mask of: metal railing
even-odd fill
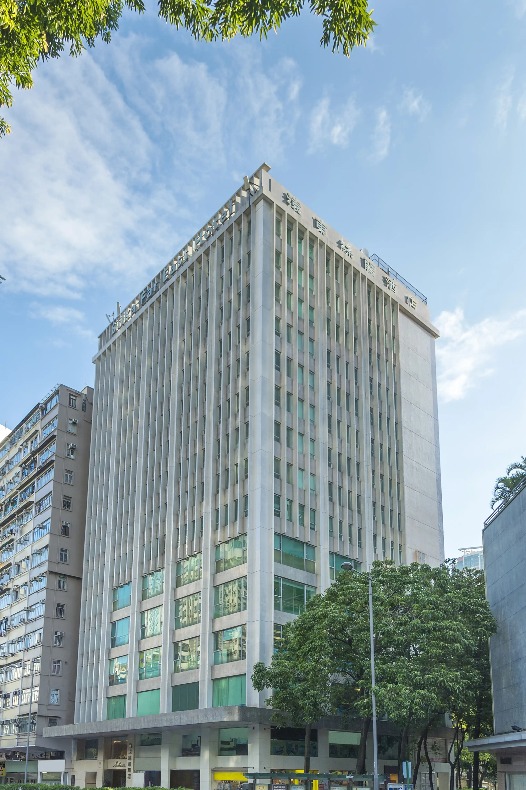
[[[393,277],[404,285],[425,304],[427,304],[427,297],[412,285],[403,277],[376,254],[374,253],[369,257],[373,261],[384,271],[390,276]]]

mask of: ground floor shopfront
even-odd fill
[[[272,724],[270,711],[258,708],[228,707],[106,721],[89,724],[62,727],[56,734],[74,742],[70,772],[73,783],[81,787],[140,787],[157,786],[195,790],[240,790],[240,785],[248,780],[246,774],[303,771],[304,730],[289,727],[277,728]],[[360,721],[343,724],[340,719],[334,718],[313,729],[311,740],[311,771],[342,776],[355,772],[360,734]],[[379,727],[379,773],[391,781],[397,780],[397,738],[382,721]],[[265,790],[271,782],[256,783],[257,790]],[[281,790],[288,790],[282,781],[276,781]]]

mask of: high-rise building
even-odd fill
[[[9,782],[64,780],[66,756],[53,739],[43,737],[43,727],[54,727],[73,721],[89,454],[93,390],[87,386],[82,392],[60,385],[30,411],[0,444],[0,758],[3,774]]]
[[[443,553],[434,345],[437,334],[430,322],[425,298],[380,259],[356,248],[273,179],[263,165],[101,334],[96,359],[96,379],[75,723],[59,733],[77,738],[75,781],[81,785],[156,784],[233,790],[245,771],[297,767],[304,734],[270,727],[262,696],[253,689],[250,680],[255,661],[269,662],[284,623],[299,613],[312,595],[327,588],[345,560],[365,568],[374,559],[441,562]],[[360,733],[318,730],[314,767],[349,769]]]
[[[455,561],[456,568],[459,570],[468,569],[484,570],[483,546],[473,547],[459,549],[462,553]]]

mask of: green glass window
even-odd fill
[[[218,617],[237,612],[246,610],[247,606],[247,577],[242,577],[214,587],[214,617]]]
[[[175,627],[176,629],[199,623],[201,620],[201,593],[200,592],[175,600]]]
[[[274,560],[279,563],[314,573],[316,572],[315,553],[315,547],[311,545],[284,535],[274,534]]]
[[[284,625],[275,623],[273,629],[273,649],[276,653],[281,647],[283,643],[283,633]]]
[[[131,584],[132,583],[128,582],[124,584],[117,587],[113,588],[113,611],[123,608],[130,605],[131,599]]]
[[[315,588],[298,582],[276,576],[274,579],[274,606],[276,610],[294,614],[300,614],[304,609],[308,601],[316,592]]]
[[[199,683],[197,682],[179,685],[172,687],[172,711],[181,711],[195,709],[199,709]]]
[[[141,640],[152,636],[160,635],[162,633],[163,615],[163,606],[159,606],[141,612]]]
[[[174,643],[174,672],[180,672],[199,668],[200,660],[200,637],[196,636]]]
[[[201,748],[201,734],[197,731],[194,731],[182,734],[181,743],[181,756],[185,757],[188,756],[199,756]]]
[[[235,537],[230,540],[216,546],[215,551],[215,572],[217,573],[237,566],[247,561],[247,535],[241,535]]]
[[[98,758],[98,738],[88,739],[84,742],[84,759],[89,760],[94,760]]]
[[[110,641],[111,647],[115,647],[128,644],[129,640],[130,616],[111,623],[111,639]]]
[[[178,587],[200,579],[202,575],[202,552],[181,560],[177,563],[176,570],[176,586]]]
[[[240,625],[214,633],[214,664],[221,664],[244,659],[246,658],[246,625]]]
[[[248,740],[249,732],[248,728],[222,728],[219,730],[218,745],[218,756],[248,755]]]
[[[121,695],[119,696],[111,697],[107,699],[107,714],[106,718],[109,720],[111,719],[126,718],[126,695]]]
[[[160,688],[137,693],[137,716],[155,715],[160,713]]]
[[[139,746],[143,747],[147,747],[160,746],[162,743],[162,733],[141,733],[139,736]]]
[[[336,553],[330,552],[329,556],[330,576],[331,581],[335,580],[341,571],[341,567],[343,563],[352,563],[355,569],[359,571],[359,563],[353,560],[348,557],[343,556]]]
[[[241,675],[215,679],[212,681],[213,685],[213,692],[212,707],[218,707],[240,705],[246,705],[246,675]]]
[[[142,577],[142,600],[145,600],[163,593],[164,587],[164,569],[159,569]]]
[[[109,666],[109,685],[116,685],[126,683],[128,674],[128,655],[110,659]]]
[[[161,672],[161,647],[156,647],[151,649],[139,652],[139,679],[141,680],[160,676]]]
[[[336,758],[357,758],[360,739],[360,733],[356,732],[338,731],[329,731],[329,756]]]

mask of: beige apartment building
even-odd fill
[[[66,761],[72,763],[68,747],[42,735],[44,728],[54,728],[73,721],[89,454],[93,392],[88,386],[82,392],[60,384],[0,442],[0,765],[6,782],[41,781],[67,781]]]
[[[434,344],[438,334],[430,322],[426,298],[381,260],[356,247],[275,180],[263,164],[102,332],[95,360],[96,376],[80,629],[75,725],[58,727],[55,734],[75,740],[72,774],[80,786],[160,784],[206,790],[236,790],[246,771],[301,768],[302,732],[272,727],[263,699],[249,681],[255,661],[269,662],[283,625],[299,613],[312,595],[327,588],[346,560],[365,570],[374,559],[439,563],[443,558],[443,542]],[[337,724],[315,730],[313,768],[321,771],[353,769],[359,735]],[[394,762],[387,743],[380,755],[380,771]]]

